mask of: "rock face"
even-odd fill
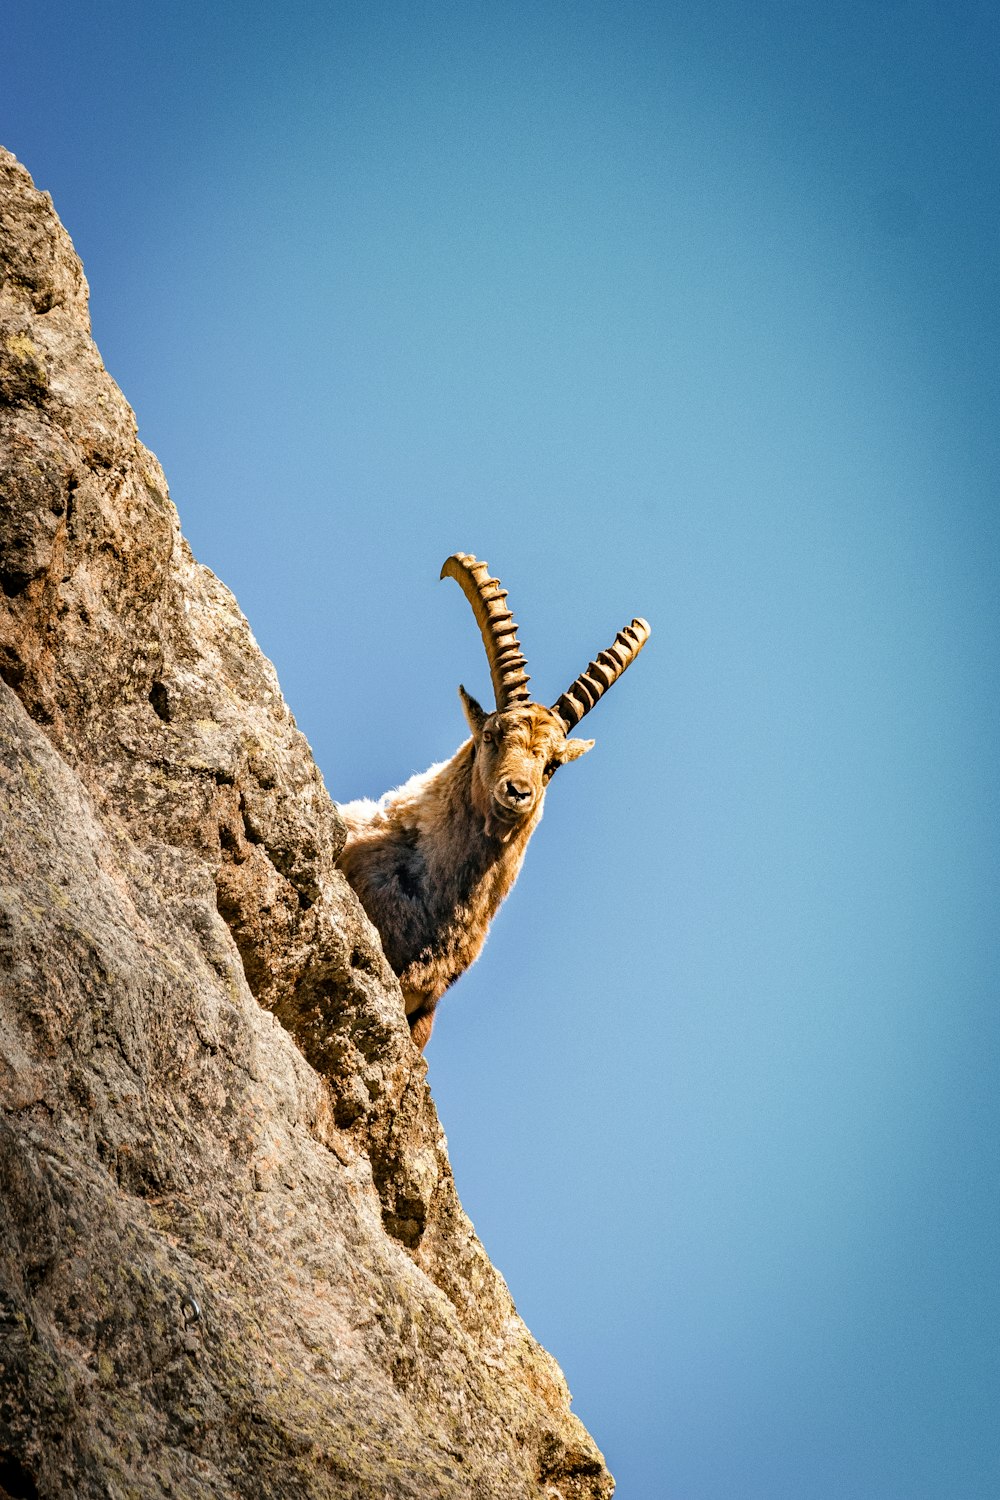
[[[597,1449],[574,1416],[560,1370],[530,1336],[458,1203],[439,1123],[379,940],[334,865],[344,829],[275,680],[232,596],[185,546],[158,462],[138,443],[133,415],[90,341],[85,275],[50,202],[9,154],[0,154],[0,1497],[468,1497],[609,1497],[613,1486]]]

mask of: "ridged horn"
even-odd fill
[[[650,637],[650,627],[644,619],[637,618],[619,632],[611,646],[597,657],[552,707],[565,723],[568,730],[573,728],[632,663]]]
[[[457,581],[471,604],[482,635],[491,673],[497,711],[503,711],[515,703],[530,702],[526,664],[517,637],[517,625],[506,605],[507,593],[496,579],[490,576],[488,565],[469,554],[456,553],[446,560],[441,570],[440,578],[451,577]]]

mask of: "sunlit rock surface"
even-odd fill
[[[609,1497],[613,1487],[596,1447],[572,1413],[562,1373],[526,1330],[456,1198],[443,1136],[379,941],[334,865],[344,830],[274,677],[233,597],[188,551],[157,460],[137,441],[134,416],[91,343],[84,272],[49,200],[8,153],[0,154],[0,1497],[483,1497]]]

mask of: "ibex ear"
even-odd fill
[[[560,751],[560,760],[564,764],[579,758],[593,747],[595,743],[594,739],[586,740],[575,738],[568,738]]]
[[[486,719],[488,716],[481,706],[466,690],[463,685],[459,685],[459,693],[466,718],[473,735],[478,738]]]

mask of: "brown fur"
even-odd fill
[[[557,767],[590,750],[593,741],[569,738],[564,724],[553,710],[530,702],[488,715],[462,687],[460,691],[472,735],[449,761],[432,767],[375,803],[365,800],[340,807],[349,833],[339,864],[379,932],[388,961],[400,979],[413,1040],[422,1051],[432,1031],[435,1007],[447,988],[471,965],[483,947],[491,920],[516,879],[529,840],[542,815],[546,785]]]

